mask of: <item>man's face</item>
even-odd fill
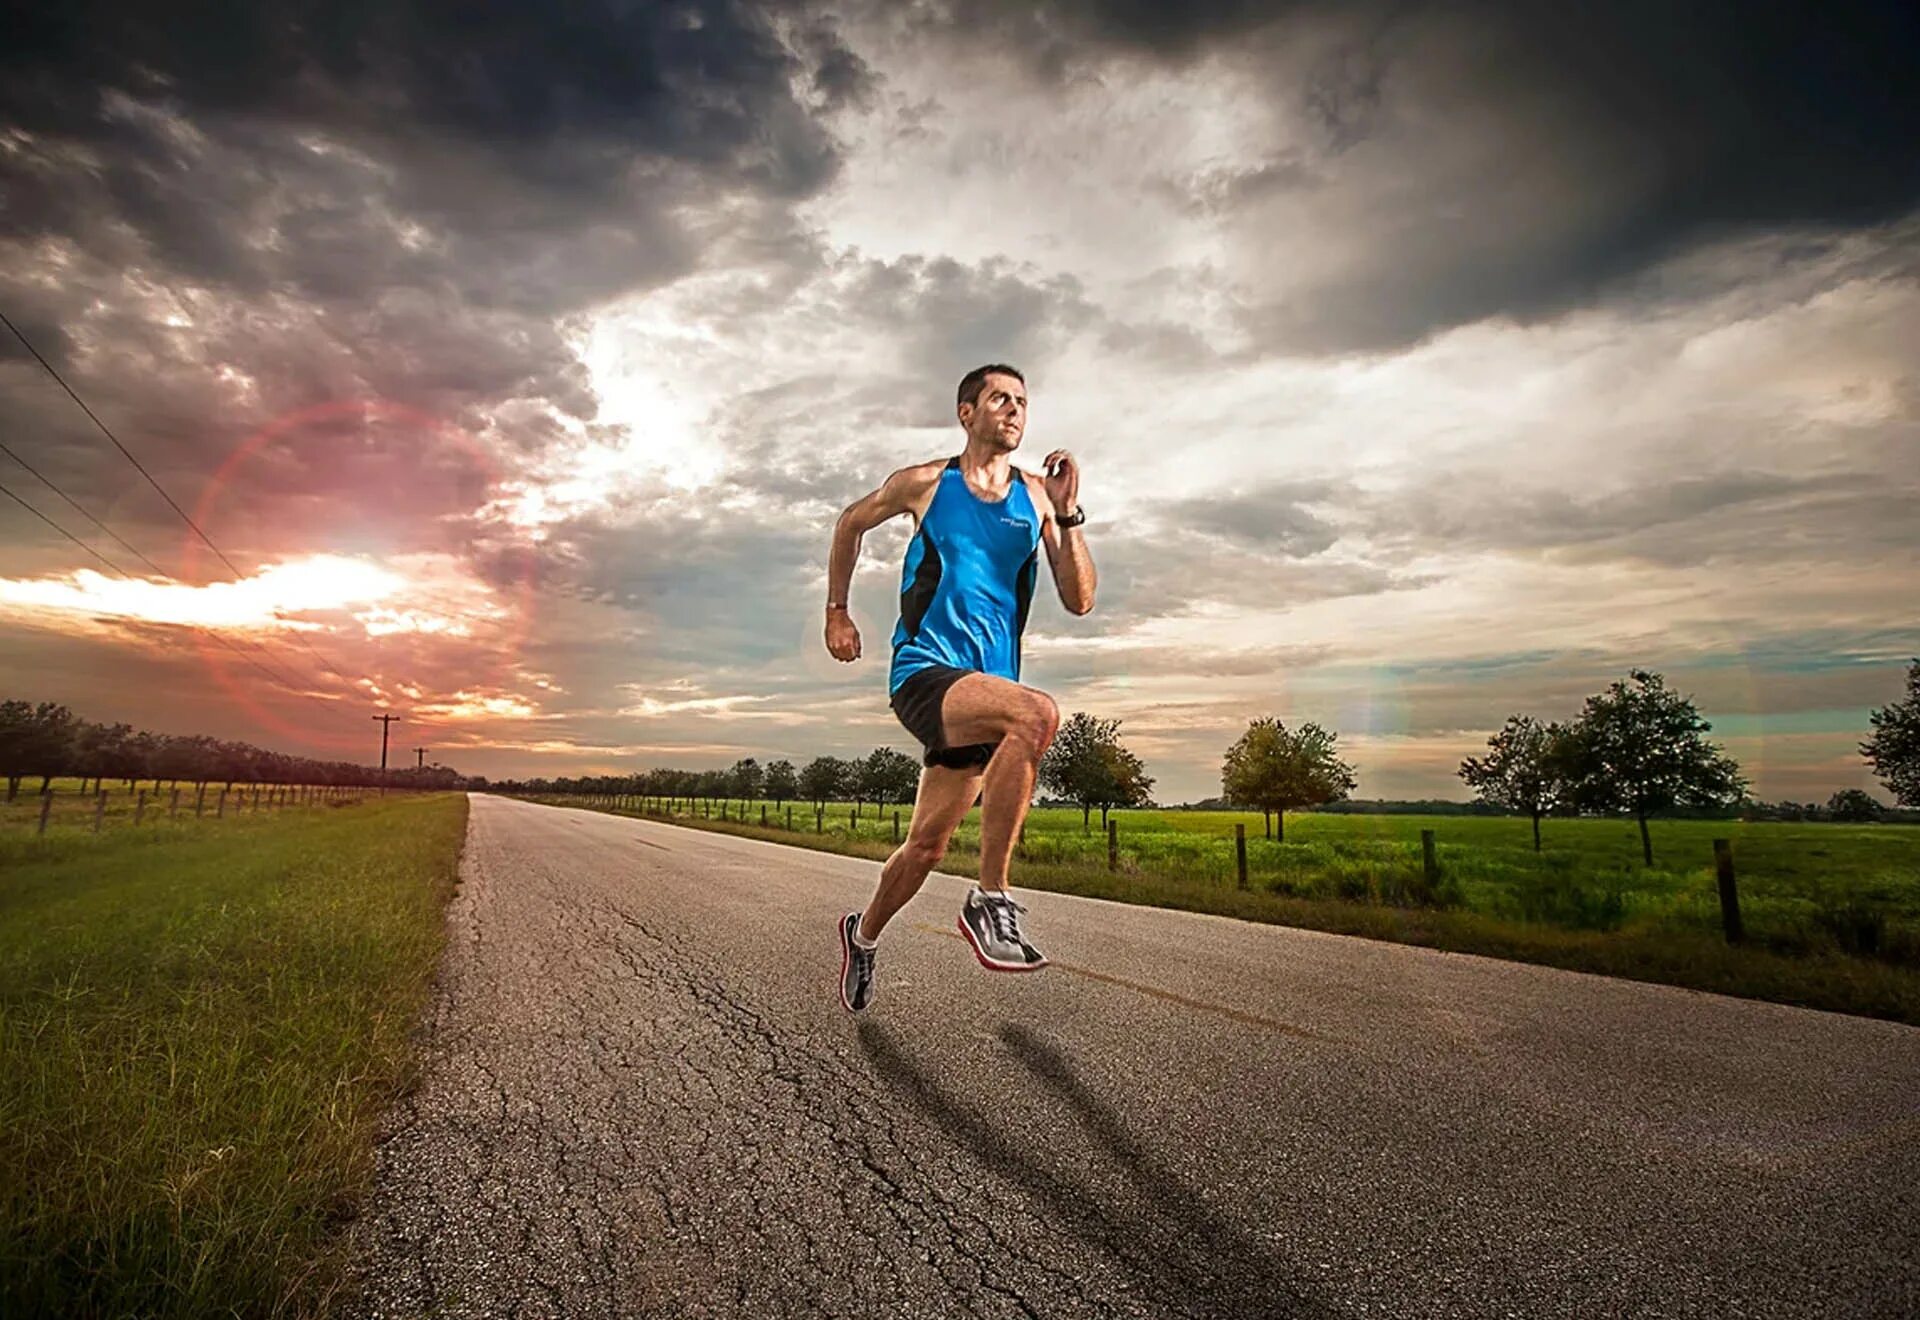
[[[1028,405],[1024,384],[1015,377],[999,373],[990,373],[981,387],[974,404],[960,406],[960,419],[969,436],[1007,453],[1017,449],[1023,437]]]

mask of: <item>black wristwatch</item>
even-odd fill
[[[1078,527],[1086,521],[1086,512],[1083,506],[1077,505],[1073,513],[1065,515],[1056,514],[1056,526],[1062,530]]]

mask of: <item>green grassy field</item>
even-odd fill
[[[1652,822],[1655,866],[1642,865],[1638,828],[1631,820],[1549,820],[1542,823],[1543,851],[1535,854],[1528,820],[1498,817],[1289,814],[1284,843],[1265,838],[1259,813],[1136,811],[1118,812],[1118,866],[1111,870],[1097,812],[1085,834],[1078,809],[1034,809],[1013,868],[1014,885],[1188,909],[1497,956],[1920,1023],[1920,828],[1889,826],[1666,820]],[[798,804],[789,835],[784,808],[769,808],[766,836],[879,860],[892,849],[894,808],[867,806],[855,827],[847,804],[834,804],[817,823],[812,804]],[[1715,837],[1732,842],[1746,941],[1730,948],[1724,939],[1712,847]],[[941,869],[969,876],[977,872],[978,810],[963,822]],[[675,816],[679,823],[759,834],[759,807],[734,805],[729,819]],[[1440,881],[1425,882],[1420,832],[1434,829]],[[1248,834],[1248,886],[1238,887],[1234,825]]]
[[[405,1080],[407,1037],[431,980],[465,830],[466,796],[433,795],[203,819],[50,830],[47,836],[0,830],[0,1169],[0,1314],[82,1316],[308,1315],[321,1313],[338,1267],[339,1226],[370,1175],[372,1125]]]
[[[106,780],[104,799],[92,791],[80,792],[82,780],[56,777],[45,800],[47,833],[92,832],[97,825],[102,832],[133,826],[156,827],[166,823],[225,820],[296,808],[303,789],[236,783],[229,792],[223,782],[209,783],[203,791],[191,783],[179,784],[177,798],[171,786],[156,789],[152,780],[142,780],[131,790],[123,780]],[[13,802],[0,800],[0,837],[40,834],[43,800],[38,777],[25,781]],[[377,793],[377,789],[311,789],[316,804],[323,799],[346,801]]]

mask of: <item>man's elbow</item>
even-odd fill
[[[1080,617],[1091,613],[1094,607],[1094,596],[1089,592],[1082,600],[1067,600],[1063,602],[1070,613]]]

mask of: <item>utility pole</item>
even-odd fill
[[[418,747],[415,749],[417,758],[417,770],[424,770],[424,756],[429,749],[422,747]]]
[[[388,762],[388,737],[390,724],[394,722],[401,722],[401,717],[388,714],[382,714],[370,718],[383,724],[382,741],[381,767],[383,783]]]

